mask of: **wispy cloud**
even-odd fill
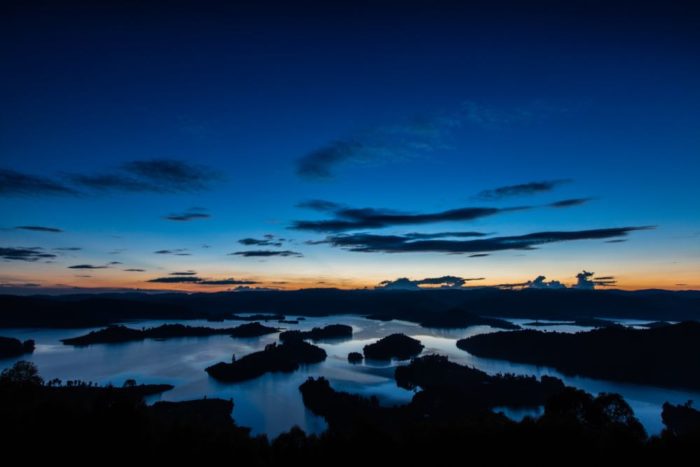
[[[212,216],[203,208],[191,208],[181,213],[171,213],[163,218],[167,220],[184,222],[196,220],[207,219]]]
[[[608,239],[628,236],[629,232],[654,228],[649,226],[640,227],[627,227],[596,229],[572,231],[552,231],[538,232],[516,236],[506,236],[469,240],[414,240],[413,238],[399,235],[377,235],[364,233],[332,235],[326,238],[325,243],[351,251],[364,252],[397,253],[414,252],[432,252],[458,254],[480,254],[497,251],[512,250],[531,250],[541,245],[552,243],[582,240]]]
[[[558,201],[548,204],[549,207],[558,208],[565,208],[577,206],[582,205],[592,200],[592,198],[572,198],[570,199],[566,199]]]
[[[10,261],[19,261],[34,262],[40,260],[56,258],[55,254],[45,252],[43,248],[39,247],[0,247],[0,258]]]
[[[202,285],[211,285],[215,286],[226,285],[251,285],[258,284],[258,281],[248,280],[241,280],[232,278],[218,279],[206,279],[195,276],[186,275],[182,276],[174,276],[170,276],[160,277],[148,280],[147,282],[154,283],[165,283],[169,284],[178,283],[182,283]]]
[[[58,228],[52,227],[41,226],[31,225],[26,225],[24,226],[18,226],[14,228],[17,230],[21,230],[38,232],[55,233],[61,233],[64,231]]]
[[[188,249],[182,248],[178,249],[166,249],[158,250],[153,253],[158,254],[165,255],[186,256],[191,256],[191,253],[189,253]]]
[[[284,239],[276,236],[272,234],[265,234],[262,239],[251,238],[247,238],[241,239],[237,242],[246,246],[265,246],[282,247]]]
[[[69,269],[106,269],[110,267],[106,265],[102,265],[82,264],[78,264],[76,265],[68,266]]]
[[[10,196],[25,196],[60,195],[78,195],[77,191],[61,182],[50,178],[28,174],[8,169],[0,169],[0,194]]]
[[[81,195],[92,192],[133,192],[176,193],[202,191],[209,188],[213,182],[221,179],[220,175],[212,169],[182,161],[171,159],[133,160],[113,170],[94,173],[79,173],[50,177],[29,174],[9,169],[0,169],[0,194],[14,196]]]
[[[479,193],[476,197],[485,200],[496,200],[513,197],[532,195],[551,191],[564,184],[572,182],[570,179],[560,179],[556,180],[536,181],[526,183],[503,186],[493,189],[485,190]]]
[[[302,257],[303,255],[298,252],[287,250],[248,250],[246,251],[241,251],[230,253],[228,255],[234,255],[246,257],[276,257],[274,256],[283,257]]]
[[[383,209],[365,208],[359,209],[343,208],[333,211],[334,219],[309,221],[301,220],[293,222],[291,229],[320,232],[337,232],[367,229],[375,229],[403,225],[414,225],[443,222],[468,221],[503,213],[531,209],[527,206],[502,208],[484,207],[467,207],[437,212],[420,214],[408,213]]]

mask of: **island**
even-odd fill
[[[285,331],[280,334],[279,339],[284,342],[291,340],[303,340],[307,339],[317,341],[332,339],[347,339],[352,338],[353,331],[352,326],[340,324],[332,324],[324,327],[314,327],[313,329],[306,331],[295,330]]]
[[[459,348],[477,356],[552,367],[566,374],[665,387],[674,387],[700,390],[700,322],[690,321],[667,326],[644,329],[636,329],[620,326],[610,326],[585,332],[573,333],[547,332],[528,330],[477,335],[457,342]]]
[[[308,364],[319,363],[325,360],[327,356],[325,350],[301,340],[291,340],[281,344],[273,343],[266,346],[264,350],[249,354],[239,359],[232,359],[231,363],[221,362],[206,368],[206,372],[215,379],[228,382],[238,382],[253,379],[270,372],[292,372],[297,370],[301,364]]]
[[[265,326],[257,322],[248,323],[232,328],[217,328],[189,326],[180,324],[166,324],[153,328],[135,329],[120,325],[109,326],[103,329],[80,336],[61,340],[65,345],[82,346],[107,343],[120,343],[145,340],[146,339],[164,339],[190,337],[203,337],[217,335],[229,335],[233,337],[257,337],[268,334],[279,332],[279,329]]]
[[[30,340],[20,341],[19,339],[8,337],[0,337],[0,358],[5,358],[14,357],[33,352],[35,348],[35,344],[34,340]]]
[[[377,360],[390,360],[392,359],[405,360],[420,354],[424,347],[419,340],[412,338],[400,333],[395,333],[380,339],[377,342],[363,346],[363,351],[365,358]]]
[[[518,325],[502,319],[483,317],[477,315],[460,309],[452,309],[444,312],[438,312],[428,315],[418,322],[424,327],[435,328],[465,328],[475,326],[484,325],[499,329],[511,330],[520,329]]]
[[[362,362],[364,358],[362,354],[358,352],[350,352],[347,358],[349,363],[353,364],[357,364]]]

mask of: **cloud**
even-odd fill
[[[197,276],[183,275],[178,276],[172,276],[160,277],[149,280],[146,282],[155,283],[166,283],[170,284],[175,283],[185,283],[201,285],[251,285],[259,283],[257,281],[249,280],[238,280],[233,278],[219,279],[204,279]]]
[[[198,283],[201,285],[250,285],[257,284],[257,281],[249,280],[238,280],[231,278],[226,279],[214,280],[204,280]]]
[[[296,174],[303,178],[313,180],[331,179],[341,165],[377,163],[402,160],[418,156],[423,157],[436,151],[450,148],[455,131],[466,126],[473,126],[490,129],[521,123],[529,122],[565,111],[565,109],[537,102],[517,107],[502,109],[469,101],[452,111],[438,115],[416,118],[392,125],[380,126],[373,129],[337,139],[310,151],[296,161]]]
[[[477,254],[473,254],[469,255],[470,258],[474,258],[483,257],[491,256],[487,253],[475,253]]]
[[[53,248],[53,250],[58,251],[80,251],[83,249],[80,247],[56,247],[58,248]]]
[[[0,169],[0,195],[13,196],[30,196],[53,195],[76,195],[79,193],[72,188],[49,178],[22,173],[17,171],[6,169]]]
[[[29,226],[18,226],[14,228],[17,230],[22,230],[39,232],[56,233],[61,233],[64,231],[58,228],[41,226],[27,225]]]
[[[558,208],[564,208],[578,206],[586,203],[592,200],[592,198],[572,198],[570,199],[566,199],[558,201],[548,204],[549,207]]]
[[[30,288],[41,287],[41,284],[35,283],[0,283],[0,288],[3,288],[20,287],[20,288],[25,287]]]
[[[183,161],[168,159],[134,160],[123,165],[115,172],[91,174],[75,174],[70,176],[70,180],[75,184],[83,188],[93,190],[108,191],[145,192],[168,193],[189,192],[200,191],[208,188],[212,182],[221,178],[212,170],[204,167],[193,165]]]
[[[175,276],[196,276],[197,273],[195,271],[189,270],[191,271],[184,271],[174,272],[170,273],[170,275]]]
[[[468,240],[417,240],[401,235],[378,235],[365,233],[332,235],[327,237],[324,242],[333,246],[357,252],[403,253],[408,252],[432,252],[458,254],[477,253],[484,253],[508,250],[532,250],[538,246],[550,243],[581,240],[605,239],[625,236],[634,231],[651,229],[650,225],[639,227],[623,227],[569,231],[545,231],[516,236],[507,236]]]
[[[613,286],[617,284],[615,277],[611,276],[594,277],[595,273],[584,270],[576,276],[577,278],[577,283],[572,287],[574,288],[586,290],[593,290],[597,286]]]
[[[546,283],[546,276],[541,275],[533,280],[528,282],[524,287],[535,289],[562,289],[567,287],[560,282],[555,280],[550,281]]]
[[[207,219],[211,217],[210,214],[206,213],[204,208],[191,208],[184,212],[180,213],[176,213],[163,217],[167,220],[184,222],[196,220],[201,219]]]
[[[313,199],[298,203],[296,207],[307,209],[323,212],[331,212],[339,209],[343,207],[343,206],[337,203],[325,200],[317,199]]]
[[[271,257],[275,256],[286,257],[302,257],[303,255],[298,252],[287,250],[283,250],[279,251],[275,250],[249,250],[245,251],[241,251],[230,253],[228,255],[236,255],[246,257]]]
[[[158,254],[166,255],[165,254],[180,256],[191,256],[191,252],[190,254],[187,249],[181,248],[179,249],[172,249],[174,250],[166,249],[158,250],[153,253]]]
[[[484,279],[483,277],[475,278],[465,278],[454,276],[441,276],[443,277],[426,278],[418,280],[411,280],[407,278],[401,278],[391,281],[387,280],[381,282],[377,289],[406,290],[420,290],[422,285],[437,286],[441,288],[459,288],[464,287],[467,282],[472,281],[479,281]]]
[[[241,244],[247,246],[266,246],[281,247],[283,243],[284,239],[275,236],[271,234],[266,234],[262,239],[250,238],[245,238],[238,241]]]
[[[108,265],[119,265],[124,263],[117,261],[111,261],[113,262],[109,262]]]
[[[75,173],[59,178],[52,178],[23,173],[8,169],[0,169],[0,195],[22,196],[59,195],[85,195],[85,191],[177,193],[201,191],[209,188],[211,184],[221,178],[214,170],[182,161],[169,159],[132,160],[113,171],[97,173]]]
[[[476,198],[487,200],[496,200],[511,197],[532,195],[550,191],[563,184],[571,182],[571,179],[560,179],[556,180],[537,181],[520,184],[504,186],[493,189],[481,191]]]
[[[49,259],[58,257],[55,254],[47,253],[40,247],[0,247],[0,258],[10,261],[20,261],[33,262],[44,259]]]
[[[147,271],[144,269],[134,268],[130,268],[128,269],[124,269],[125,272],[143,272]]]
[[[69,269],[105,269],[109,267],[110,266],[104,265],[99,265],[83,264],[80,264],[76,265],[68,266]]]
[[[166,277],[160,277],[148,280],[147,282],[154,283],[200,283],[203,279],[196,276],[168,276]]]
[[[315,221],[294,221],[291,228],[297,230],[321,232],[338,232],[365,229],[372,229],[403,225],[411,225],[443,222],[466,221],[473,220],[502,213],[530,209],[529,207],[494,208],[478,207],[466,207],[432,213],[420,214],[407,213],[383,209],[365,208],[358,209],[344,208],[334,211],[335,219]]]

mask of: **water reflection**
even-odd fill
[[[297,424],[308,433],[320,433],[326,428],[325,421],[304,408],[298,388],[309,376],[325,376],[336,389],[371,396],[377,396],[382,404],[388,405],[408,402],[414,393],[396,387],[392,374],[398,362],[366,361],[360,364],[348,364],[347,355],[351,352],[361,352],[363,346],[391,333],[401,332],[419,340],[425,345],[424,353],[440,353],[461,364],[468,364],[492,374],[505,373],[558,376],[568,384],[595,394],[602,392],[619,392],[629,402],[649,433],[658,433],[662,428],[660,416],[662,402],[682,403],[690,399],[700,400],[700,393],[612,382],[562,375],[550,368],[476,357],[455,347],[457,339],[497,330],[482,326],[454,330],[427,329],[413,323],[399,321],[379,322],[353,316],[335,316],[324,318],[308,318],[298,324],[281,324],[284,329],[303,329],[335,323],[350,324],[354,331],[353,339],[316,343],[328,353],[327,360],[319,364],[303,366],[299,371],[290,374],[274,373],[246,382],[234,384],[217,382],[204,372],[204,368],[219,361],[230,361],[232,353],[239,357],[262,348],[278,339],[276,334],[253,338],[232,338],[224,336],[154,340],[78,348],[61,344],[60,339],[82,335],[90,329],[49,330],[39,329],[1,330],[0,334],[21,339],[33,339],[38,343],[34,354],[12,359],[0,360],[0,368],[11,366],[16,360],[27,359],[36,363],[45,379],[75,379],[120,385],[129,377],[145,383],[169,383],[175,385],[175,389],[149,399],[178,401],[205,397],[231,398],[235,401],[234,418],[239,425],[251,427],[254,434],[264,433],[273,437]],[[542,409],[524,409],[498,408],[511,418],[519,419],[527,415],[537,416]],[[589,329],[567,324],[531,327],[535,329],[574,332]],[[186,324],[213,327],[231,327],[238,323],[195,321]],[[149,321],[130,324],[137,328],[157,326],[173,321]],[[522,325],[532,320],[512,320]]]

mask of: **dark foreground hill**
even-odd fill
[[[475,412],[444,411],[450,418],[421,415],[433,412],[433,406],[383,408],[375,400],[336,391],[324,380],[311,380],[300,388],[308,407],[329,421],[329,429],[319,436],[307,435],[296,427],[272,441],[263,436],[253,437],[248,429],[237,426],[231,417],[234,404],[231,400],[209,399],[181,402],[160,402],[150,406],[143,402],[140,386],[128,388],[101,388],[74,382],[68,384],[44,383],[32,365],[25,362],[0,374],[0,435],[6,460],[21,458],[28,462],[46,462],[69,458],[71,465],[95,464],[99,460],[128,465],[139,463],[219,463],[223,460],[238,465],[271,466],[353,466],[365,464],[416,466],[451,464],[465,456],[471,459],[487,459],[491,465],[535,464],[540,465],[606,465],[612,462],[622,465],[677,465],[687,462],[697,450],[698,430],[691,426],[695,415],[683,408],[681,432],[678,414],[668,407],[674,430],[667,430],[658,438],[647,439],[626,403],[616,395],[592,396],[581,391],[565,390],[546,401],[544,417],[516,422],[489,411]]]
[[[415,291],[312,289],[293,291],[269,291],[184,294],[178,293],[145,294],[141,293],[126,293],[91,295],[21,297],[8,295],[0,296],[0,327],[84,327],[101,326],[132,320],[155,319],[222,319],[246,312],[286,315],[324,316],[340,314],[356,314],[384,320],[401,319],[438,327],[465,327],[475,322],[474,317],[526,318],[565,321],[599,317],[681,321],[700,319],[700,291],[675,292],[656,290],[636,291],[602,290],[598,291],[572,290],[529,290],[516,291],[493,288],[472,288],[463,290],[429,290]]]
[[[640,330],[619,326],[613,326],[575,334],[536,331],[528,330],[477,335],[457,342],[458,347],[477,356],[550,366],[568,374],[574,374],[603,379],[669,387],[678,387],[700,390],[700,322],[684,322],[679,324]]]

